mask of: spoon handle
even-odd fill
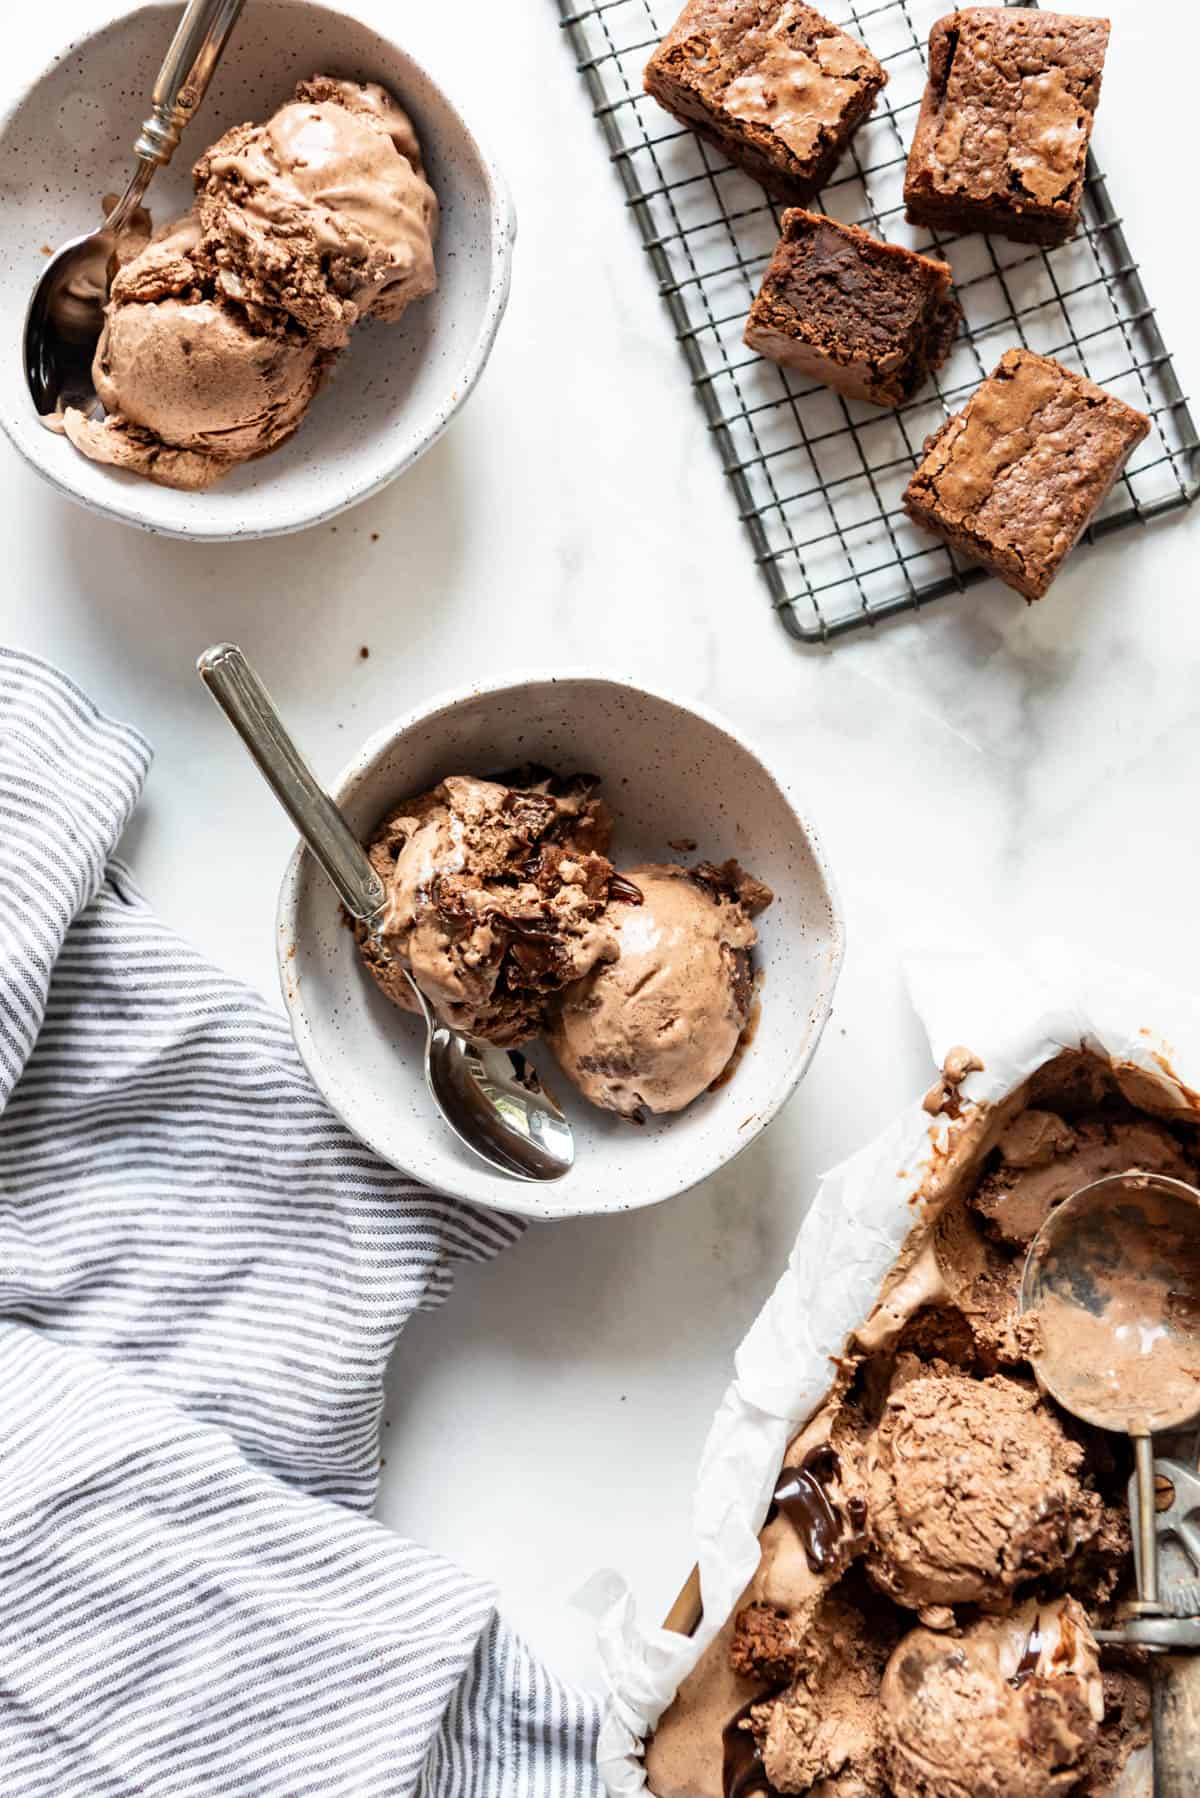
[[[190,0],[162,63],[152,95],[152,112],[144,122],[134,147],[137,158],[155,167],[169,163],[184,129],[200,105],[229,35],[243,8],[244,0]]]
[[[1197,1768],[1200,1739],[1200,1655],[1193,1654],[1154,1657],[1152,1670],[1153,1700],[1154,1798],[1193,1798],[1197,1788]]]
[[[284,726],[265,688],[238,646],[223,643],[206,650],[197,661],[197,672],[244,742],[266,780],[352,916],[366,921],[381,911],[386,897],[383,883],[336,805],[320,786]]]

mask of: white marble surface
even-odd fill
[[[319,769],[332,775],[367,733],[432,690],[534,664],[583,665],[692,693],[744,725],[793,777],[822,828],[845,898],[850,946],[834,1018],[810,1075],[775,1128],[711,1185],[657,1212],[537,1229],[502,1265],[463,1276],[449,1309],[412,1327],[395,1364],[381,1517],[496,1577],[508,1612],[566,1676],[596,1678],[590,1624],[570,1599],[596,1567],[624,1569],[653,1613],[663,1611],[688,1567],[686,1532],[691,1471],[735,1344],[773,1281],[820,1170],[852,1149],[927,1078],[926,1054],[899,983],[902,942],[967,914],[1013,947],[1030,931],[1053,928],[1195,987],[1200,844],[1194,816],[1200,762],[1198,516],[1179,517],[1080,554],[1037,610],[993,584],[890,628],[817,653],[792,646],[773,620],[548,0],[461,0],[401,9],[411,48],[453,83],[510,174],[521,220],[512,306],[488,374],[464,415],[412,475],[329,530],[241,548],[186,547],[95,521],[42,487],[6,447],[0,449],[5,570],[0,636],[53,659],[154,740],[158,759],[126,849],[158,910],[205,951],[274,997],[272,912],[290,833],[190,671],[198,649],[235,636],[259,662]],[[1097,141],[1186,386],[1199,389],[1191,209],[1180,205],[1196,156],[1194,79],[1200,21],[1187,0],[1109,0],[1115,28]],[[88,0],[62,0],[8,20],[1,95],[88,18]],[[387,0],[351,0],[355,11],[398,29]]]

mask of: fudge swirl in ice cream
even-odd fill
[[[1096,1755],[1105,1708],[1097,1645],[1082,1607],[1068,1596],[1043,1603],[1029,1599],[1006,1618],[988,1618],[972,1624],[958,1637],[918,1628],[904,1638],[890,1657],[879,1691],[882,1750],[888,1790],[897,1798],[1061,1798],[1095,1788]]]

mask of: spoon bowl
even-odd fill
[[[1050,1213],[1030,1245],[1022,1278],[1019,1308],[1036,1322],[1039,1339],[1030,1357],[1039,1383],[1067,1411],[1098,1428],[1128,1434],[1134,1443],[1138,1593],[1138,1611],[1155,1616],[1160,1613],[1153,1431],[1178,1430],[1200,1416],[1200,1193],[1182,1181],[1135,1171],[1100,1179],[1076,1192]]]
[[[497,1178],[444,1129],[429,1129],[418,1019],[392,1001],[370,977],[326,880],[307,854],[295,854],[284,874],[276,919],[276,956],[281,992],[301,1057],[333,1110],[382,1157],[428,1185],[474,1203],[542,1220],[622,1212],[672,1199],[733,1162],[771,1123],[809,1064],[829,1015],[842,952],[842,922],[819,839],[782,772],[747,744],[741,732],[696,704],[604,675],[555,666],[427,697],[381,728],[355,753],[330,790],[358,838],[366,841],[403,797],[428,792],[451,773],[486,773],[536,763],[564,774],[594,772],[613,806],[620,866],[657,863],[704,852],[714,863],[735,856],[773,889],[776,901],[762,916],[754,961],[762,983],[762,1016],[732,1078],[679,1113],[649,1116],[641,1127],[589,1103],[558,1070],[548,1043],[527,1050],[561,1105],[576,1142],[575,1164],[564,1179],[540,1183]],[[737,1190],[753,1208],[753,1175]]]
[[[35,285],[25,317],[23,351],[26,379],[34,405],[40,417],[54,419],[68,406],[92,413],[98,404],[92,372],[93,355],[102,330],[119,235],[140,204],[155,172],[170,161],[181,135],[201,101],[245,0],[189,0],[162,63],[152,96],[152,108],[134,145],[135,171],[122,195],[99,228],[71,239],[54,254]]]
[[[1033,1362],[1038,1379],[1065,1409],[1098,1428],[1138,1435],[1181,1428],[1200,1414],[1200,1194],[1186,1183],[1165,1177],[1134,1172],[1101,1179],[1078,1191],[1051,1212],[1030,1247],[1021,1283],[1021,1309],[1036,1318],[1041,1340]]]
[[[104,311],[111,281],[111,264],[120,228],[148,184],[149,172],[140,173],[114,211],[99,228],[64,244],[48,263],[31,296],[24,329],[23,350],[27,384],[39,416],[52,420],[70,406],[91,415],[98,403],[92,369],[94,354],[104,324]]]
[[[491,1162],[516,1177],[528,1180],[554,1180],[563,1177],[573,1165],[575,1152],[572,1129],[553,1098],[543,1088],[532,1064],[518,1051],[505,1050],[438,1024],[428,1033],[425,1056],[426,1078],[447,1122],[465,1144],[473,1148],[486,1131]],[[501,1117],[507,1128],[499,1135],[494,1118]]]
[[[395,323],[364,322],[339,360],[337,378],[310,406],[303,428],[268,456],[239,466],[203,494],[165,486],[81,454],[64,434],[47,428],[32,400],[20,346],[31,293],[51,252],[99,223],[102,195],[122,192],[131,172],[131,97],[148,94],[181,10],[180,0],[91,0],[61,29],[46,67],[24,83],[8,83],[0,108],[0,186],[5,214],[0,243],[0,322],[11,352],[0,360],[0,429],[29,466],[58,495],[116,524],[196,542],[252,541],[330,521],[410,469],[468,404],[483,377],[504,316],[515,249],[516,217],[503,173],[446,86],[397,40],[412,29],[404,8],[348,8],[339,0],[256,0],[245,6],[207,94],[170,165],[157,171],[145,202],[158,228],[182,217],[196,200],[190,166],[203,149],[246,120],[264,121],[294,96],[297,82],[327,71],[386,86],[412,119],[442,214],[438,237],[438,288]]]
[[[571,1129],[554,1100],[544,1091],[523,1056],[487,1045],[443,1025],[407,967],[399,964],[425,1023],[425,1082],[446,1124],[466,1147],[497,1173],[530,1181],[558,1180],[570,1170],[574,1155]],[[243,741],[312,856],[340,898],[345,914],[365,927],[376,959],[396,964],[380,928],[387,901],[385,885],[337,806],[321,787],[288,734],[264,686],[236,645],[222,643],[207,650],[198,660],[197,672]]]

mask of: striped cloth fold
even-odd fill
[[[378,1161],[333,1118],[306,1080],[282,1019],[159,924],[112,850],[140,795],[151,752],[137,732],[105,719],[65,677],[30,658],[0,650],[0,1703],[0,1791],[21,1794],[408,1794],[440,1798],[594,1798],[595,1704],[555,1682],[495,1615],[492,1588],[374,1524],[385,1362],[408,1315],[445,1299],[458,1261],[486,1261],[517,1237],[516,1224],[422,1189]]]

